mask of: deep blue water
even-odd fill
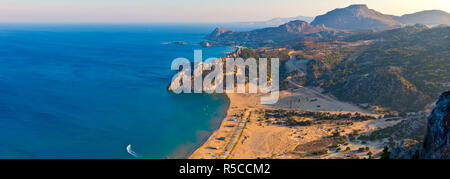
[[[178,57],[186,57],[193,60],[193,49],[203,49],[204,59],[208,57],[219,57],[231,49],[225,47],[203,48],[197,44],[215,27],[208,25],[183,24],[177,25],[162,24],[0,24],[0,158],[133,158],[125,148],[130,144],[135,152],[146,158],[183,157],[189,152],[217,127],[218,123],[225,115],[229,103],[223,95],[190,94],[176,95],[166,90],[174,72],[170,70],[171,61]],[[185,41],[189,45],[163,45],[161,42]]]

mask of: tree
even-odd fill
[[[367,154],[369,157],[369,159],[372,159],[373,154],[370,150]]]
[[[416,151],[412,157],[411,159],[420,159],[420,152],[421,151],[417,150]]]
[[[381,159],[388,159],[386,160],[390,159],[390,156],[391,152],[390,154],[389,149],[386,145],[383,150],[381,155]]]

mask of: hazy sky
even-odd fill
[[[342,8],[352,4],[366,4],[371,8],[387,14],[400,15],[407,13],[411,13],[423,10],[438,9],[450,12],[450,0],[0,0],[0,22],[214,22],[267,20],[275,17],[314,16],[322,14],[335,8]]]

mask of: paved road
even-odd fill
[[[222,159],[226,159],[230,157],[231,157],[233,148],[236,144],[237,145],[240,139],[240,135],[243,129],[244,130],[245,130],[244,127],[247,121],[247,120],[250,116],[248,115],[252,114],[248,110],[246,111],[245,111],[243,116],[241,120],[240,118],[237,125],[236,124],[236,129],[234,132],[233,136],[230,140],[227,146],[225,147],[223,155],[220,157],[218,158]]]

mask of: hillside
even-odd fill
[[[357,103],[367,103],[385,107],[400,111],[416,111],[421,110],[442,92],[448,88],[446,85],[449,81],[450,73],[450,42],[449,38],[450,32],[450,27],[438,27],[430,29],[424,26],[417,25],[403,28],[380,32],[354,35],[343,39],[347,41],[372,40],[372,44],[355,48],[338,48],[330,55],[322,59],[317,59],[309,64],[307,80],[308,85],[318,85],[328,90],[341,100]]]

